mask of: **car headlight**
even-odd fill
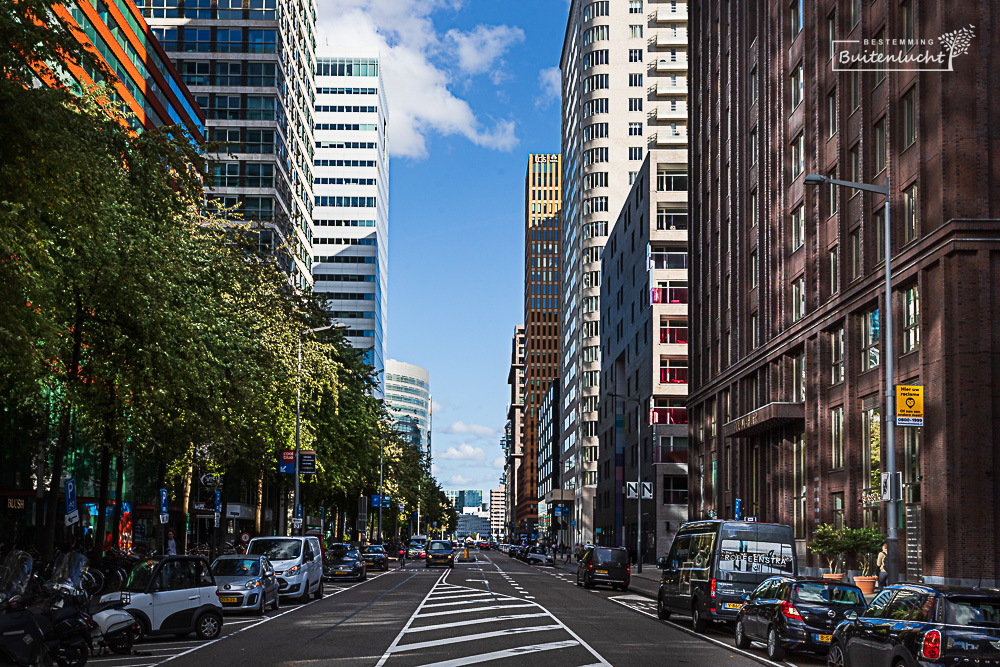
[[[286,570],[285,573],[287,575],[294,576],[300,571],[301,567],[300,565],[294,565]]]
[[[246,589],[251,589],[259,587],[262,585],[259,579],[248,581],[244,584]]]

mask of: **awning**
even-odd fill
[[[722,437],[745,437],[767,431],[789,423],[799,422],[804,426],[805,413],[803,402],[792,403],[784,402],[773,402],[744,415],[722,426]]]

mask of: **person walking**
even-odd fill
[[[881,550],[878,555],[876,565],[877,566],[878,586],[879,590],[881,590],[888,584],[888,573],[886,568],[886,564],[888,553],[888,548],[887,543],[883,543]]]
[[[399,561],[399,569],[405,569],[406,563],[406,549],[405,545],[401,544],[398,551]]]
[[[168,530],[167,535],[166,551],[166,555],[177,555],[177,548],[173,530]]]

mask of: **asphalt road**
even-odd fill
[[[458,563],[454,569],[430,569],[411,561],[407,569],[372,574],[364,583],[327,583],[324,599],[303,604],[284,603],[281,609],[262,618],[227,615],[222,637],[214,641],[184,640],[148,640],[137,646],[135,655],[93,657],[89,663],[103,667],[150,667],[163,664],[220,667],[227,665],[340,665],[386,667],[455,667],[477,664],[557,667],[671,665],[718,667],[741,667],[769,663],[759,646],[745,652],[734,649],[731,635],[721,628],[698,637],[677,623],[656,620],[654,601],[640,595],[602,589],[588,590],[575,586],[574,570],[565,566],[550,567],[528,566],[497,552],[475,553],[476,563]],[[795,657],[782,667],[820,667],[822,660]]]

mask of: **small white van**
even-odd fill
[[[319,538],[314,536],[292,536],[256,537],[248,543],[247,554],[252,555],[266,556],[274,568],[279,588],[279,596],[293,597],[304,603],[311,594],[316,599],[321,599],[323,595],[323,575],[322,550]]]

